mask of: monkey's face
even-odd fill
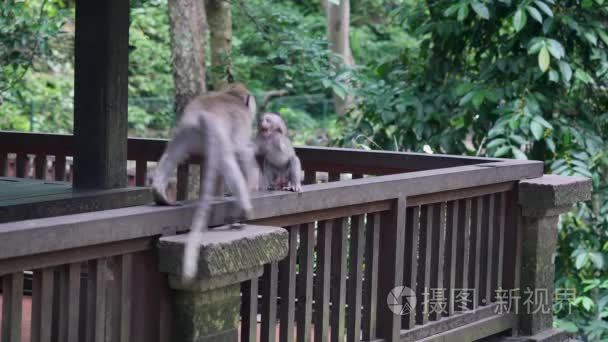
[[[283,121],[280,116],[274,113],[265,113],[262,117],[259,124],[259,129],[260,133],[263,137],[267,138],[274,134],[279,134],[284,135],[286,132],[286,127]]]

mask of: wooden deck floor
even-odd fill
[[[0,177],[0,223],[23,220],[73,214],[146,204],[151,202],[152,198],[149,190],[145,188],[135,187],[105,190],[74,190],[70,183],[46,180],[29,179],[10,177]]]

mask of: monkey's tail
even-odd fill
[[[205,149],[203,155],[204,159],[202,177],[200,181],[202,190],[200,194],[199,203],[194,214],[190,232],[185,246],[183,262],[183,275],[184,279],[191,279],[195,277],[197,273],[199,252],[200,248],[200,241],[202,233],[207,228],[211,197],[214,187],[214,182],[217,176],[223,141],[220,137],[216,128],[211,126],[211,120],[207,120],[203,117],[201,122],[199,135]]]

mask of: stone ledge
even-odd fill
[[[524,180],[519,183],[519,203],[525,210],[528,209],[530,215],[523,214],[527,216],[542,216],[539,214],[546,214],[543,216],[553,216],[568,210],[574,203],[590,199],[592,185],[590,179],[582,177],[574,176],[545,175],[542,177],[528,180]]]
[[[288,233],[285,229],[277,227],[249,225],[243,225],[237,228],[227,226],[216,228],[203,232],[198,267],[197,279],[207,279],[215,277],[220,277],[249,270],[255,270],[271,262],[281,260],[287,255],[289,247],[288,242]],[[187,239],[187,234],[183,234],[161,238],[158,243],[159,253],[159,270],[170,275],[182,276],[182,263],[185,243]]]

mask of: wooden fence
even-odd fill
[[[304,341],[311,337],[316,341],[420,340],[438,334],[463,333],[456,328],[467,327],[469,336],[480,338],[516,328],[515,314],[500,311],[494,295],[496,290],[518,288],[521,259],[521,228],[516,196],[518,180],[543,176],[542,162],[304,147],[296,150],[302,161],[306,184],[302,193],[262,192],[253,194],[254,223],[286,227],[290,235],[290,253],[282,262],[266,265],[262,278],[242,283],[242,341],[285,341]],[[166,278],[157,271],[155,241],[160,235],[174,234],[188,229],[194,204],[177,207],[142,206],[58,217],[0,224],[0,274],[3,286],[2,342],[21,340],[23,286],[23,271],[33,271],[31,341],[169,341],[171,323],[170,296]],[[16,154],[18,171],[29,153],[36,156],[34,161],[52,156],[60,162],[72,153],[71,136],[19,133],[0,133],[0,168],[10,152]],[[148,162],[158,160],[167,141],[129,138],[128,158],[135,161],[137,185],[145,185]],[[386,301],[391,290],[404,285],[416,293],[417,304],[412,312],[395,316]],[[221,225],[229,203],[217,200],[212,207],[211,225]],[[178,172],[178,188],[186,186],[188,167],[181,166]],[[320,184],[317,179],[326,171],[329,182]],[[463,288],[471,290],[463,302]]]

